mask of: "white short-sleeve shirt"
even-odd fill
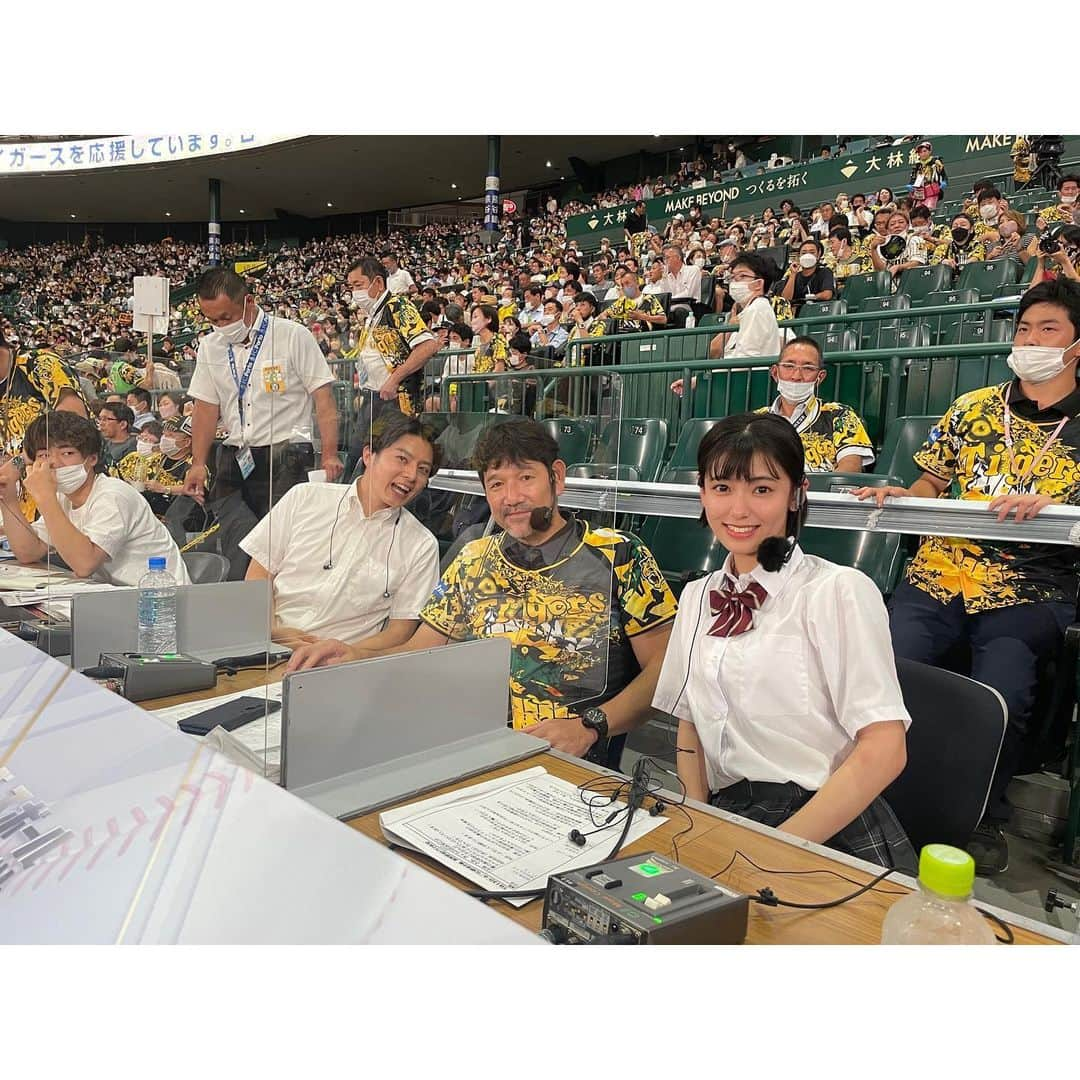
[[[405,509],[386,509],[366,518],[354,484],[305,483],[293,487],[240,543],[240,547],[273,575],[274,610],[276,622],[316,636],[354,642],[378,632],[386,619],[416,619],[439,580],[439,551],[437,539]],[[332,567],[323,569],[331,557],[330,541],[333,528]]]
[[[713,622],[709,594],[733,573],[730,555],[724,569],[687,585],[681,599],[652,705],[695,725],[703,747],[710,790],[719,790],[741,780],[796,783],[807,790],[818,790],[853,750],[856,733],[875,722],[899,720],[910,727],[897,677],[885,605],[874,583],[859,571],[806,555],[797,546],[787,564],[774,574],[757,567],[751,574],[737,579],[736,589],[755,579],[765,587],[769,595],[755,615],[751,631],[728,638],[708,636]]]
[[[57,495],[60,506],[73,525],[109,556],[101,568],[92,575],[91,580],[122,586],[135,586],[147,572],[150,557],[166,556],[168,570],[180,586],[191,582],[177,546],[165,526],[154,516],[146,499],[126,482],[106,475],[97,475],[88,498],[82,506],[74,509],[65,495]],[[52,547],[46,523],[40,519],[30,526],[42,541]]]
[[[778,356],[781,349],[783,340],[774,311],[768,298],[760,296],[752,300],[739,316],[738,332],[731,338],[724,358],[754,357],[761,356],[767,357]]]
[[[200,341],[196,363],[189,389],[190,396],[218,407],[228,434],[225,443],[231,446],[265,446],[283,443],[311,442],[313,434],[311,393],[333,381],[333,375],[312,334],[305,326],[270,315],[266,332],[245,393],[244,423],[241,427],[237,382],[233,377],[229,362],[228,344],[219,333],[211,333]],[[237,380],[241,381],[264,313],[258,308],[248,345],[233,346]]]

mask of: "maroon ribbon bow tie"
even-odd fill
[[[720,590],[710,590],[709,598],[712,615],[717,618],[708,632],[709,636],[727,637],[741,634],[753,628],[753,612],[761,607],[768,595],[767,590],[757,582],[750,582],[743,591],[736,592],[730,581],[726,581]]]

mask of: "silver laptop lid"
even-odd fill
[[[428,650],[295,673],[284,678],[282,722],[282,784],[291,791],[460,741],[507,729],[511,645],[508,639],[495,637],[446,645]]]

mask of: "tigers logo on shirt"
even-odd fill
[[[262,370],[264,392],[278,394],[285,392],[285,380],[283,370],[280,365],[265,365]]]

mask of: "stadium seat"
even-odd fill
[[[683,481],[668,479],[674,470],[694,470],[695,478],[692,482],[696,482],[697,451],[701,441],[707,432],[718,423],[718,418],[694,418],[685,422],[680,432],[677,442],[667,463],[663,479],[671,484]]]
[[[957,344],[982,344],[988,342],[998,343],[1011,341],[1013,337],[1013,328],[1008,320],[992,320],[988,330],[984,316],[978,316],[979,321],[963,321],[950,329],[940,344],[950,345]]]
[[[878,348],[880,330],[888,328],[896,328],[900,325],[899,318],[877,320],[862,321],[859,328],[860,348],[865,349]],[[864,300],[860,310],[864,312],[879,311],[892,311],[909,310],[910,302],[907,296],[901,293],[869,297]]]
[[[855,330],[847,329],[846,330],[822,332],[813,331],[808,335],[815,339],[825,353],[836,352],[852,352],[858,350],[858,338]]]
[[[882,349],[893,348],[907,349],[917,347],[926,347],[932,345],[930,324],[921,320],[902,327],[898,326],[888,326],[880,328],[877,347]]]
[[[922,473],[912,459],[914,453],[923,445],[930,430],[941,418],[941,414],[914,416],[900,416],[890,423],[887,429],[882,450],[877,463],[882,472],[896,477],[908,488]]]
[[[565,462],[583,462],[589,460],[595,429],[594,422],[589,419],[567,418],[543,420],[543,426],[559,445],[559,456]]]
[[[901,273],[898,286],[898,292],[908,295],[912,307],[928,305],[930,296],[948,288],[952,280],[952,272],[950,267],[938,264],[909,268]]]
[[[801,531],[799,543],[805,552],[841,565],[850,566],[863,572],[873,580],[883,595],[889,595],[898,579],[903,560],[903,536],[897,533],[806,527]],[[834,492],[858,486],[880,487],[896,483],[896,478],[880,474],[813,474],[809,477],[812,503],[814,492]]]
[[[809,301],[803,304],[796,319],[838,316],[844,316],[848,310],[846,301],[838,299],[827,301]],[[829,323],[827,324],[814,324],[806,329],[795,327],[801,333],[808,333],[811,337],[815,333],[836,332],[843,329],[843,323]]]
[[[987,300],[993,298],[995,291],[1000,284],[1019,281],[1022,266],[1017,258],[1004,258],[996,260],[970,263],[962,269],[956,283],[958,289],[976,288],[979,292],[981,299]]]
[[[964,306],[979,303],[979,292],[974,289],[954,289],[931,293],[925,298],[924,307],[937,307],[949,305]],[[934,331],[934,344],[943,344],[943,336],[951,326],[956,325],[966,316],[959,314],[944,314],[926,317]]]
[[[876,271],[871,273],[851,276],[844,280],[840,298],[845,300],[849,312],[867,310],[862,306],[868,298],[890,296],[892,291],[892,275],[887,271]]]
[[[652,482],[656,479],[667,443],[667,422],[654,418],[634,418],[611,422],[603,429],[592,461],[587,463],[574,462],[572,466],[594,470],[590,472],[576,471],[567,475],[601,477],[609,475],[619,478]]]
[[[647,519],[640,531],[641,539],[652,553],[665,577],[678,598],[688,581],[720,568],[726,557],[726,550],[715,537],[711,529],[692,518],[652,517]]]

